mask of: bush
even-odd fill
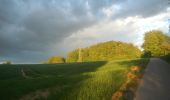
[[[7,61],[2,64],[12,64],[12,62],[11,61]]]
[[[63,57],[57,56],[53,56],[49,58],[47,62],[49,64],[61,63],[65,63],[65,59]]]

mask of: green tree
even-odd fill
[[[110,60],[124,59],[135,58],[139,58],[141,56],[141,52],[140,49],[139,49],[135,46],[134,45],[129,43],[112,41],[108,41],[108,42],[99,43],[86,48],[77,49],[69,53],[67,57],[67,62],[79,62],[80,60],[84,62],[89,61],[93,61]]]
[[[78,49],[77,49],[73,51],[68,54],[67,57],[66,62],[77,62],[78,60],[78,55],[79,57],[78,53]]]
[[[163,56],[168,54],[169,52],[169,44],[170,46],[169,38],[166,34],[165,36],[165,33],[162,32],[157,30],[152,30],[154,31],[150,31],[145,33],[144,42],[142,46],[144,50],[145,55],[150,55],[154,57],[159,56]]]
[[[49,58],[47,62],[49,64],[62,63],[66,62],[64,61],[66,60],[62,57],[58,56],[53,56]]]
[[[164,52],[164,55],[166,55],[170,53],[170,42],[166,41],[168,42],[163,42],[160,47],[163,52]]]
[[[4,62],[4,64],[12,64],[12,62],[8,60],[9,61]]]

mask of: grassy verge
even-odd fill
[[[127,80],[127,75],[133,66],[138,66],[141,68],[140,72],[136,73],[137,74],[138,74],[143,71],[148,61],[148,59],[137,59],[135,60],[123,60],[119,61],[101,62],[74,63],[66,64],[42,65],[0,65],[0,100],[14,100],[23,99],[28,100],[32,99],[41,100],[45,99],[50,100],[110,100],[112,97],[120,88]],[[25,74],[25,75],[29,77],[30,78],[23,77],[21,70],[23,69]]]
[[[170,53],[169,55],[168,55],[161,58],[169,63],[170,63]]]
[[[117,91],[113,94],[112,99],[113,100],[132,100],[134,99],[137,88],[140,82],[140,80],[143,76],[145,68],[149,61],[149,59],[144,59],[139,62],[141,63],[135,66],[131,66],[130,71],[129,69],[126,76],[126,80]]]

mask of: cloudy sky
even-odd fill
[[[168,33],[168,20],[170,17],[170,4],[168,4],[169,0],[0,0],[0,62],[6,60],[10,60],[15,63],[38,63],[45,60],[49,57],[53,55],[66,56],[67,52],[79,47],[86,47],[92,44],[100,42],[112,40],[128,42],[133,43],[140,47],[143,41],[143,36],[144,32],[154,29],[158,29]]]

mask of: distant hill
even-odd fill
[[[141,53],[140,49],[133,45],[134,44],[122,42],[118,41],[119,42],[115,41],[109,41],[107,42],[99,43],[86,48],[79,48],[73,51],[68,53],[66,61],[69,62],[77,62],[94,61],[111,60],[127,59],[130,58],[137,58],[141,57],[142,51]]]

